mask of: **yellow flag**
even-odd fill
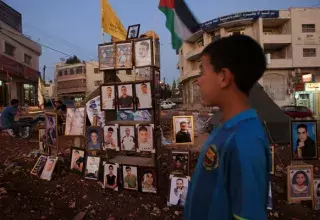
[[[127,36],[126,30],[119,19],[109,3],[108,0],[101,0],[101,28],[102,26],[104,32],[107,33],[112,36],[119,39],[120,40],[126,40],[126,36]]]

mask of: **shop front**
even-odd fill
[[[312,82],[310,83],[300,83],[302,84],[298,86],[298,89],[296,85],[296,90],[295,94],[296,104],[298,106],[304,106],[310,109],[313,113],[316,118],[320,117],[320,82]]]

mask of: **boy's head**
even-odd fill
[[[139,126],[139,138],[141,143],[146,143],[148,140],[148,131],[146,127],[145,126],[141,126],[140,128]]]
[[[229,95],[233,93],[242,93],[248,97],[250,91],[253,86],[262,76],[266,68],[266,59],[263,50],[259,44],[249,36],[241,35],[232,35],[234,36],[225,37],[208,45],[202,52],[202,60],[201,75],[198,79],[198,81],[204,104],[208,106],[219,106],[222,100],[226,101],[226,97],[230,97]]]

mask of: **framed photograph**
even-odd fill
[[[159,40],[155,40],[154,43],[154,66],[158,68],[160,68],[160,44]]]
[[[320,178],[320,165],[313,165],[314,175],[315,178]]]
[[[141,68],[136,68],[135,70],[137,75],[137,79],[140,80],[144,80],[149,81],[153,79],[152,75],[152,71],[151,67],[139,67]]]
[[[119,165],[117,164],[108,163],[104,163],[104,186],[107,188],[112,189],[116,191],[118,191],[118,171]]]
[[[42,153],[46,152],[45,142],[46,136],[46,129],[44,128],[39,128],[39,148],[40,152],[44,152]]]
[[[135,50],[135,65],[136,67],[140,67],[151,66],[152,64],[152,40],[148,38],[149,39],[144,39],[135,41],[135,46],[134,44]]]
[[[132,25],[128,27],[127,35],[127,39],[134,39],[139,37],[140,28],[140,24],[134,24],[136,25]]]
[[[178,145],[179,144],[193,144],[194,142],[194,131],[193,116],[173,116],[173,121],[174,143]]]
[[[100,161],[100,157],[96,156],[87,156],[86,161],[85,174],[85,178],[88,179],[94,180],[98,180],[99,176]]]
[[[313,183],[314,191],[314,198],[313,200],[314,210],[320,210],[320,178],[315,178]]]
[[[105,110],[103,111],[110,110],[114,110],[116,109],[115,102],[116,93],[115,86],[113,85],[102,85],[101,88],[101,96],[100,94],[101,100],[101,110]]]
[[[45,113],[45,123],[46,141],[46,147],[52,147],[57,148],[58,127],[57,122],[57,114],[53,113]]]
[[[317,159],[317,121],[315,120],[305,120],[303,121],[291,121],[291,142],[292,156],[293,160],[308,160]]]
[[[180,177],[172,175],[170,175],[170,183],[168,201],[168,205],[179,206],[180,206],[184,207],[187,196],[188,189],[189,185],[190,177]]]
[[[87,149],[90,151],[97,151],[101,150],[101,144],[103,136],[102,133],[102,129],[99,127],[87,127]]]
[[[104,135],[104,139],[103,150],[107,150],[107,149],[119,151],[118,134],[118,125],[107,125],[103,127]]]
[[[289,203],[299,200],[297,201],[306,200],[312,200],[313,198],[313,166],[311,165],[293,165],[287,167],[287,186],[288,191],[287,193],[288,197],[288,201]]]
[[[135,111],[129,110],[120,110],[122,111],[117,111],[117,120],[122,121],[142,121],[151,122],[151,114],[149,110],[139,110]]]
[[[126,151],[135,151],[136,149],[136,139],[134,126],[119,126],[120,130],[119,129],[120,135],[120,140],[121,150]]]
[[[120,43],[116,44],[116,68],[119,69],[132,69],[133,65],[132,64],[132,42],[128,42],[126,43]]]
[[[43,179],[49,181],[52,179],[52,175],[55,168],[56,164],[58,160],[58,157],[54,157],[48,156],[45,165],[41,174],[40,179]]]
[[[138,190],[138,169],[136,166],[126,165],[122,165],[123,177],[123,185],[124,189],[134,190]]]
[[[148,125],[136,125],[138,138],[138,147],[137,151],[140,152],[140,151],[155,152],[154,149],[154,125],[152,124]]]
[[[170,151],[170,167],[171,165],[170,172],[171,174],[178,175],[189,176],[189,172],[190,162],[189,160],[190,156],[190,151],[184,150],[174,150]]]
[[[106,44],[102,44],[98,46],[99,53],[98,51],[99,57],[99,69],[101,70],[105,70],[114,69],[115,67],[115,46],[113,43],[110,43]]]
[[[275,146],[274,145],[270,145],[271,157],[271,169],[270,174],[274,175],[275,169],[274,158],[275,150]]]
[[[47,160],[47,156],[43,155],[41,155],[38,159],[36,163],[30,173],[33,175],[39,176],[41,173],[45,165]]]
[[[272,185],[270,180],[269,182],[269,188],[268,199],[267,206],[267,210],[273,210],[273,204],[272,189]]]
[[[121,109],[126,110],[124,109],[133,110],[134,108],[134,102],[133,85],[131,84],[121,84],[117,86],[118,92],[118,98],[117,102],[118,106],[118,109]]]
[[[65,135],[68,136],[83,136],[85,135],[86,121],[86,111],[85,107],[77,107],[75,108],[67,108],[66,120],[65,127]]]
[[[80,148],[72,148],[71,151],[71,160],[70,171],[75,173],[82,174],[83,174],[85,163],[85,150]]]
[[[152,92],[151,83],[149,82],[141,82],[143,83],[139,83],[135,84],[135,92],[137,99],[137,109],[152,109]]]
[[[148,193],[157,193],[157,183],[156,174],[156,170],[155,168],[145,167],[141,167],[140,170],[140,177],[139,179],[141,183],[141,192]]]

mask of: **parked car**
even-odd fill
[[[176,103],[175,103],[170,100],[166,100],[166,102],[170,103],[172,106],[172,108],[175,108],[176,107]]]
[[[166,109],[171,109],[175,107],[175,103],[168,101],[162,101],[161,104],[161,109],[168,110]]]
[[[293,106],[285,106],[281,107],[282,111],[286,114],[294,119],[299,120],[313,120],[314,118],[312,113],[311,110],[306,107],[302,106],[295,106],[291,105]]]

